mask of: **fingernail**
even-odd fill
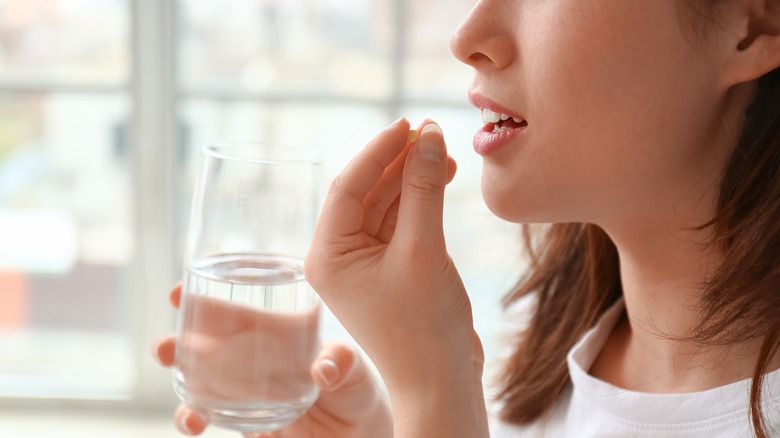
[[[334,361],[330,359],[322,359],[317,365],[316,370],[320,377],[327,386],[331,386],[337,381],[340,376],[340,373]]]
[[[192,435],[192,432],[188,424],[187,419],[186,417],[183,422],[182,420],[180,424],[180,425],[182,432],[188,435]]]
[[[392,128],[397,126],[399,124],[404,120],[405,120],[405,117],[401,117],[390,125],[389,126],[388,128]]]
[[[184,416],[180,423],[182,432],[188,435],[195,435],[201,433],[205,427],[205,420],[201,417],[195,414],[191,413]]]
[[[442,138],[436,138],[442,136],[442,131],[438,124],[434,123],[425,125],[420,134],[418,142],[418,155],[424,159],[434,161],[441,161],[444,159],[445,151],[443,144]],[[438,132],[438,136],[433,134]]]

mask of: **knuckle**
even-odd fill
[[[367,213],[381,213],[385,208],[385,203],[383,199],[375,198],[365,200],[364,207]]]
[[[342,184],[343,178],[341,174],[337,174],[331,182],[329,188],[328,194],[331,195],[338,191],[340,188]]]
[[[439,196],[443,186],[440,181],[435,178],[427,176],[419,176],[411,179],[407,184],[407,194],[416,199],[423,200],[430,200],[435,199]]]

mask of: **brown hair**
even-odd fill
[[[752,381],[749,405],[754,431],[759,438],[766,438],[770,434],[761,406],[763,380],[771,361],[780,348],[780,209],[780,68],[758,79],[754,100],[747,110],[740,138],[727,164],[719,187],[718,202],[714,219],[701,227],[713,230],[712,245],[724,255],[722,264],[702,289],[699,319],[689,340],[705,345],[722,345],[757,339],[762,342]],[[583,335],[622,294],[616,248],[604,231],[592,224],[524,225],[523,236],[530,259],[529,269],[515,288],[504,299],[505,307],[531,293],[536,299],[536,309],[529,325],[520,336],[502,374],[499,396],[503,405],[501,414],[504,421],[523,424],[539,419],[550,410],[570,383],[566,363],[566,354]]]

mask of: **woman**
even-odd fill
[[[537,308],[529,326],[518,335],[514,353],[506,366],[492,436],[769,436],[780,429],[778,370],[780,258],[780,59],[780,0],[480,0],[452,39],[454,56],[476,69],[469,100],[482,111],[486,126],[474,138],[474,148],[483,158],[482,192],[488,206],[497,216],[516,223],[555,223],[537,233],[526,232],[532,267],[507,302],[531,295]],[[437,124],[427,120],[415,145],[405,141],[409,123],[401,119],[373,139],[334,181],[307,261],[307,278],[377,366],[394,405],[390,414],[357,356],[341,345],[325,349],[312,371],[324,394],[307,416],[290,428],[271,436],[329,436],[478,437],[490,434],[481,383],[483,356],[465,289],[446,251],[441,221],[444,187],[455,171]],[[176,418],[191,433],[199,433],[206,423],[183,406]],[[157,345],[161,363],[171,363],[172,338]]]

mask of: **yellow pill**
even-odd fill
[[[409,143],[413,143],[417,141],[419,137],[419,134],[417,130],[413,129],[412,129],[408,131],[408,136],[407,138]]]

